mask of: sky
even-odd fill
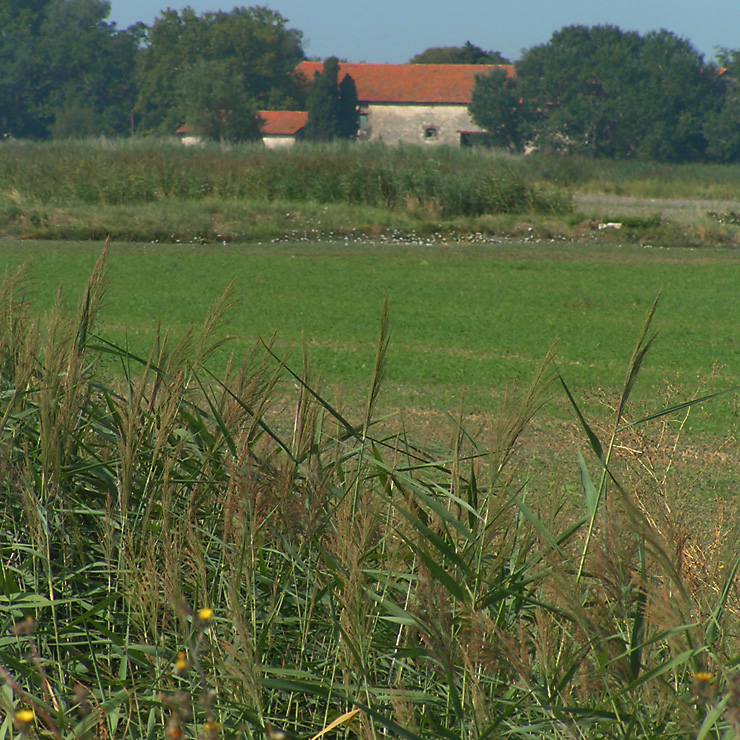
[[[108,19],[125,28],[141,20],[149,26],[166,7],[180,9],[188,4],[198,13],[220,10],[229,11],[235,6],[267,5],[287,19],[289,27],[303,31],[304,50],[308,56],[322,59],[332,55],[351,62],[405,63],[416,54],[431,46],[461,46],[468,41],[484,49],[498,51],[515,62],[524,50],[547,42],[553,33],[566,25],[579,24],[586,25],[611,24],[643,34],[653,30],[665,29],[689,40],[710,61],[718,48],[740,49],[740,2],[736,0],[712,0],[708,3],[684,0],[264,0],[222,2],[215,0],[166,1],[158,0],[111,0],[111,12]]]

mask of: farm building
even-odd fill
[[[269,148],[278,148],[293,145],[297,139],[302,138],[302,134],[307,118],[307,113],[303,111],[260,111],[259,114],[263,121],[261,131],[264,144]]]
[[[360,108],[360,138],[369,141],[383,141],[390,144],[404,143],[470,145],[487,133],[474,124],[468,111],[476,76],[486,74],[497,67],[490,65],[392,64],[340,63],[339,81],[350,74],[356,86]],[[316,72],[322,72],[322,62],[302,62],[296,70],[310,83]],[[505,65],[508,75],[513,74],[513,66]]]
[[[261,131],[263,143],[269,148],[278,148],[293,145],[297,139],[302,138],[302,132],[307,119],[307,113],[303,111],[268,111],[260,110],[259,115],[262,120]],[[194,145],[201,143],[201,137],[191,134],[187,124],[177,129],[176,133],[184,145]]]

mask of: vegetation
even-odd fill
[[[512,81],[494,77],[477,79],[471,112],[480,125],[506,132],[506,144],[585,153],[601,157],[634,158],[671,162],[700,161],[711,159],[735,162],[740,153],[734,146],[740,131],[735,112],[733,72],[724,75],[716,65],[708,64],[689,42],[666,31],[653,32],[643,36],[611,26],[569,26],[555,33],[549,42],[532,48],[516,63],[516,74]]]
[[[506,237],[693,246],[740,245],[740,204],[734,203],[740,186],[740,169],[733,165],[676,165],[633,160],[610,160],[545,153],[520,157],[493,151],[468,149],[330,145],[303,145],[279,153],[255,145],[183,147],[176,142],[148,139],[115,142],[106,139],[88,142],[4,142],[0,147],[0,234],[35,238],[100,240],[108,236],[118,241],[219,243],[289,239],[377,238],[392,239],[421,237],[443,242]],[[602,229],[603,223],[620,223],[620,230]]]
[[[507,64],[511,63],[497,51],[486,51],[468,41],[464,46],[458,47],[451,46],[443,47],[431,47],[414,56],[409,60],[410,64]]]
[[[139,131],[172,135],[185,121],[193,133],[204,137],[237,141],[258,138],[257,109],[299,108],[304,95],[293,74],[294,68],[303,58],[300,32],[287,28],[287,21],[280,14],[265,7],[236,8],[229,12],[208,12],[198,15],[189,7],[179,11],[167,9],[156,20],[147,33],[145,45],[137,59],[136,77],[138,90],[136,110],[139,117]]]
[[[346,73],[339,82],[339,60],[335,57],[329,57],[323,64],[322,71],[315,74],[309,89],[307,104],[307,120],[304,132],[307,139],[314,142],[329,142],[337,139],[354,140],[357,136],[359,125],[359,113],[357,93],[354,81],[351,76]]]
[[[7,223],[58,222],[65,210],[83,205],[145,208],[149,204],[167,204],[170,211],[173,203],[204,203],[208,227],[200,237],[207,241],[223,240],[224,231],[212,229],[211,220],[224,220],[217,214],[252,203],[251,212],[260,212],[266,202],[297,204],[346,204],[383,209],[383,218],[387,223],[388,211],[425,213],[430,220],[490,213],[552,213],[570,209],[569,198],[532,185],[503,160],[475,160],[476,168],[469,167],[474,153],[369,147],[356,150],[348,147],[295,148],[290,151],[270,151],[261,147],[192,149],[152,142],[143,145],[117,146],[27,145],[10,143],[0,152],[0,175],[6,188],[0,198]],[[129,238],[151,240],[151,233],[128,220]],[[281,234],[292,225],[283,212]],[[180,208],[176,218],[184,217]]]
[[[56,737],[259,737],[274,724],[307,738],[331,724],[354,737],[448,738],[515,737],[713,737],[736,732],[738,695],[735,578],[739,563],[732,505],[690,539],[680,514],[690,492],[670,488],[670,463],[636,477],[620,456],[638,430],[654,428],[670,408],[641,421],[630,414],[632,392],[652,343],[651,310],[627,369],[611,428],[604,435],[583,417],[564,369],[558,372],[549,354],[529,387],[506,403],[478,436],[460,418],[447,451],[418,445],[409,431],[384,432],[375,422],[389,340],[389,317],[384,307],[365,407],[348,412],[321,393],[308,360],[291,372],[268,343],[234,362],[220,379],[206,369],[219,340],[212,335],[232,300],[228,292],[213,307],[202,329],[175,345],[163,334],[142,359],[94,332],[106,276],[101,258],[73,319],[58,303],[40,326],[28,313],[22,274],[9,278],[2,292],[2,458],[2,590],[5,637],[0,645],[0,666],[7,683],[1,699],[19,732],[45,731]],[[562,487],[543,497],[527,485],[528,456],[521,443],[554,381],[568,392],[594,458],[577,466],[582,492]],[[292,408],[270,410],[281,374],[296,386]],[[126,380],[113,384],[99,368],[107,356],[120,363]]]
[[[661,313],[654,322],[662,337],[643,370],[635,402],[695,394],[740,384],[740,360],[736,335],[740,273],[733,250],[650,249],[594,243],[573,244],[522,237],[521,242],[484,240],[446,244],[426,239],[302,241],[259,245],[113,244],[110,256],[110,289],[98,322],[105,336],[141,356],[147,353],[161,325],[178,341],[207,310],[212,297],[233,279],[239,300],[217,338],[233,337],[230,347],[241,354],[259,337],[270,337],[278,329],[275,347],[283,353],[300,346],[303,337],[311,349],[312,365],[331,389],[340,388],[344,402],[355,408],[363,402],[363,383],[372,365],[376,323],[367,316],[386,294],[395,317],[392,350],[387,359],[382,413],[403,408],[408,416],[434,428],[447,413],[463,407],[474,416],[494,411],[508,382],[526,383],[555,339],[558,343],[558,357],[574,386],[588,389],[598,411],[607,389],[619,383],[636,316],[648,309],[649,296],[664,288]],[[38,311],[48,310],[61,282],[67,295],[81,291],[99,248],[95,243],[5,241],[0,250],[0,273],[30,260],[31,301]],[[692,412],[681,452],[683,461],[695,460],[694,452],[719,446],[736,426],[736,407],[732,399]],[[553,431],[539,440],[537,445],[556,449],[563,439],[561,404],[554,404],[541,412],[539,421]],[[722,493],[728,476],[705,471],[702,483],[704,494]],[[219,349],[209,363],[219,375],[227,365],[229,352]],[[361,284],[363,301],[356,299]]]
[[[11,0],[0,0],[0,137],[5,138],[60,139],[157,134],[171,136],[184,122],[193,133],[207,139],[241,142],[259,139],[258,110],[309,110],[308,137],[316,142],[355,138],[358,127],[356,92],[347,76],[337,86],[335,57],[329,57],[309,100],[309,82],[295,72],[304,55],[301,31],[290,28],[281,14],[261,6],[198,14],[191,8],[162,11],[150,28],[141,23],[122,31],[104,20],[111,9],[107,0],[36,0],[20,4]],[[568,26],[554,33],[548,42],[527,50],[515,64],[515,76],[499,70],[477,80],[470,109],[477,124],[491,132],[490,143],[516,152],[534,148],[609,158],[633,158],[664,162],[736,162],[740,160],[740,69],[737,50],[721,49],[715,62],[707,62],[689,41],[663,30],[643,35],[613,26]],[[468,42],[462,47],[431,47],[411,59],[411,63],[500,65],[506,62],[497,51],[487,51]]]
[[[122,32],[104,21],[111,7],[103,0],[36,0],[22,3],[15,0],[1,0],[0,8],[0,136],[44,138],[52,134],[60,138],[79,138],[102,135],[125,135],[131,132],[133,107],[136,93],[133,71],[143,27],[137,26]]]
[[[236,8],[230,12],[208,12],[198,15],[190,8],[163,11],[150,28],[140,23],[122,32],[105,20],[111,6],[103,0],[37,0],[25,3],[4,0],[0,1],[0,136],[20,138],[69,138],[156,133],[171,135],[186,121],[200,135],[242,140],[258,136],[255,114],[258,108],[301,108],[305,95],[292,71],[304,57],[300,32],[288,28],[286,19],[266,7]]]

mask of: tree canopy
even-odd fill
[[[146,36],[144,48],[139,55],[136,74],[138,92],[136,108],[141,129],[171,135],[185,120],[195,132],[206,136],[252,138],[259,134],[255,124],[256,109],[296,109],[303,103],[301,90],[294,76],[294,69],[303,58],[300,31],[287,28],[287,20],[278,13],[265,7],[235,8],[230,12],[208,12],[198,16],[190,7],[180,11],[168,9],[157,18]]]
[[[486,51],[468,41],[463,46],[430,47],[408,60],[410,64],[509,64],[508,60],[497,51]]]
[[[17,137],[42,138],[52,134],[62,137],[73,135],[123,134],[130,130],[135,91],[133,71],[141,30],[139,26],[119,32],[114,24],[104,22],[110,11],[110,3],[101,0],[0,0],[0,133]]]
[[[689,42],[665,30],[642,35],[608,26],[567,26],[554,34],[549,42],[526,51],[515,67],[515,80],[492,76],[477,79],[470,113],[479,124],[502,136],[508,146],[521,148],[525,145],[611,157],[636,157],[666,161],[692,161],[710,157],[720,149],[712,143],[731,114],[721,115],[725,94],[731,89],[721,81],[717,65],[708,64]]]

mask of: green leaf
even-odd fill
[[[578,457],[581,480],[582,487],[583,489],[589,517],[593,517],[597,509],[599,501],[599,495],[591,479],[587,468],[586,463],[580,450],[578,450]]]

